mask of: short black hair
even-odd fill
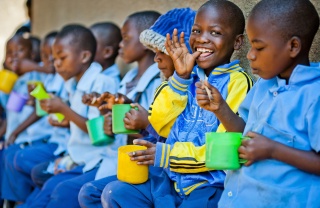
[[[91,31],[87,28],[81,25],[77,24],[71,24],[63,27],[60,32],[59,31],[55,39],[62,39],[66,37],[70,37],[71,38],[70,45],[77,48],[77,49],[90,51],[92,55],[90,62],[92,62],[94,59],[95,54],[96,50],[96,40],[94,36]]]
[[[230,1],[224,0],[209,0],[200,7],[198,11],[204,8],[213,7],[214,7],[225,13],[223,14],[226,14],[224,18],[228,19],[227,20],[232,26],[236,35],[245,33],[244,32],[245,26],[245,18],[242,11],[237,5]]]
[[[309,50],[312,44],[314,38],[319,28],[319,16],[313,4],[308,0],[263,0],[256,4],[250,13],[249,18],[257,18],[268,19],[268,23],[273,25],[277,29],[285,42],[294,36],[296,36],[300,38],[302,42],[302,47],[307,50]]]
[[[32,4],[32,0],[27,0],[26,2],[26,6],[30,8]]]
[[[45,35],[44,40],[49,40],[47,39],[55,38],[57,36],[58,32],[56,31],[53,31],[49,32],[49,33]]]
[[[142,11],[131,14],[127,18],[127,20],[133,20],[136,26],[139,33],[140,33],[144,30],[149,29],[161,15],[159,12],[155,11]]]
[[[12,36],[8,41],[8,43],[12,41],[18,41],[31,51],[32,51],[32,42],[30,38],[29,37],[27,38],[25,37],[21,34],[16,34]]]
[[[56,37],[58,33],[57,31],[52,31],[48,33],[47,33],[44,38],[43,40],[43,44],[48,44],[52,45],[54,40]]]
[[[40,51],[40,47],[41,41],[39,37],[33,35],[29,35],[31,36],[29,37],[32,43],[32,47],[33,57],[34,61],[39,62],[41,62]]]
[[[105,46],[112,46],[114,50],[113,58],[114,58],[118,55],[119,43],[120,43],[122,39],[121,32],[120,28],[115,24],[111,22],[100,22],[94,24],[90,27],[91,29],[97,31],[99,35],[104,41]]]

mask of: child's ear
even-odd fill
[[[102,56],[106,59],[107,59],[113,56],[114,54],[114,48],[111,46],[105,46],[103,52],[104,50],[104,55]]]
[[[301,43],[301,39],[299,37],[295,36],[293,36],[288,42],[290,49],[290,57],[293,58],[294,58],[300,53],[302,45]]]
[[[92,54],[90,51],[86,50],[84,51],[82,51],[81,54],[81,59],[83,64],[87,63],[91,60]]]
[[[237,34],[234,44],[234,50],[240,50],[240,49],[244,42],[244,35],[243,34],[239,34],[238,36]]]

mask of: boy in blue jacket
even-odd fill
[[[102,197],[103,207],[126,207],[129,200],[131,207],[152,207],[156,206],[179,207],[216,207],[222,192],[225,175],[224,171],[210,171],[204,166],[205,152],[203,146],[205,142],[205,133],[213,131],[225,131],[223,127],[213,113],[200,108],[195,97],[195,83],[200,80],[205,80],[208,76],[208,81],[217,87],[234,111],[237,112],[238,107],[246,95],[252,84],[251,80],[239,65],[239,61],[229,62],[233,51],[240,49],[243,42],[244,18],[241,9],[231,2],[219,0],[207,1],[201,6],[196,15],[189,41],[193,54],[189,54],[188,50],[184,43],[184,36],[182,32],[179,41],[177,29],[174,32],[172,41],[167,37],[166,49],[174,62],[175,72],[169,82],[169,86],[161,91],[166,104],[161,106],[160,99],[157,107],[154,102],[150,116],[159,121],[155,124],[150,120],[156,130],[156,125],[164,126],[163,123],[167,123],[164,115],[177,118],[165,143],[153,144],[144,140],[135,140],[133,143],[146,146],[147,150],[133,152],[129,154],[139,164],[148,164],[165,169],[162,175],[151,175],[146,183],[137,185],[128,184],[119,181],[111,182],[105,187]],[[196,60],[197,66],[193,67]]]

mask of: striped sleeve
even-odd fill
[[[155,160],[155,166],[165,168],[170,168],[170,171],[180,173],[196,173],[210,171],[205,165],[205,145],[198,147],[194,146],[193,142],[176,142],[172,147],[168,144],[157,143],[156,155]]]
[[[234,112],[238,114],[238,109],[240,105],[243,101],[249,91],[252,87],[253,85],[253,81],[249,75],[245,72],[241,71],[242,72],[235,72],[230,74],[230,80],[228,84],[228,94],[226,100],[227,103],[232,110]],[[221,124],[220,124],[216,132],[224,132],[226,131],[225,127]]]
[[[192,80],[184,80],[176,75],[176,79],[172,78],[169,82],[164,82],[160,85],[156,91],[154,100],[149,109],[149,114],[148,118],[150,123],[158,134],[163,137],[167,138],[174,123],[177,117],[182,113],[185,108],[187,104],[188,97],[187,96],[187,89]],[[175,89],[173,86],[179,87]]]

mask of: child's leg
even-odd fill
[[[14,175],[14,178],[10,178],[10,185],[11,189],[15,194],[15,201],[24,202],[32,191],[35,185],[31,178],[31,169],[37,164],[41,162],[53,159],[55,157],[53,153],[58,146],[55,144],[46,144],[41,142],[37,142],[23,149],[17,151],[14,156],[13,163],[13,168],[10,174]]]
[[[95,176],[97,172],[98,168],[96,168],[76,177],[65,181],[58,184],[53,191],[51,195],[50,200],[46,208],[68,207],[80,207],[78,200],[78,195],[81,188],[84,184],[90,181],[94,180]]]
[[[15,181],[16,178],[13,164],[14,156],[17,151],[20,150],[20,145],[16,144],[13,144],[3,151],[3,156],[1,164],[2,178],[1,188],[2,190],[2,195],[3,199],[14,201],[19,201],[20,197],[15,194],[15,189],[14,191],[11,187],[11,181]]]
[[[164,171],[149,171],[149,177],[148,181],[142,184],[134,185],[119,181],[110,182],[104,189],[101,198],[101,200],[103,207],[155,207],[165,207],[167,208],[176,207],[177,204],[181,203],[181,198],[179,197],[174,189],[172,182]],[[153,169],[152,166],[148,168]]]
[[[146,208],[149,207],[153,207],[153,201],[151,191],[151,184],[149,180],[147,182],[138,185],[134,185],[119,181],[114,181],[109,183],[104,189],[101,197],[102,207],[125,207],[138,208],[142,207]]]
[[[113,181],[115,181],[117,180],[117,176],[115,175],[113,176],[112,176],[100,179],[101,180],[92,181],[83,185],[79,193],[78,198],[79,203],[81,207],[100,208],[102,207],[101,202],[101,197],[103,190],[107,184]]]
[[[55,188],[59,183],[78,176],[84,173],[82,173],[83,166],[79,166],[73,169],[73,170],[62,173],[55,175],[46,181],[40,192],[38,194],[34,199],[31,203],[30,201],[29,207],[46,207],[50,200],[50,197],[52,193]]]
[[[191,192],[189,196],[185,198],[181,204],[180,203],[179,208],[201,207],[209,207],[211,208],[218,207],[218,203],[220,198],[223,191],[223,187],[203,187],[205,188],[196,189]]]
[[[28,148],[18,151],[15,156],[14,161],[14,165],[17,170],[24,173],[28,175],[31,175],[31,171],[33,167],[38,164],[51,160],[55,159],[57,156],[54,155],[54,152],[58,146],[57,144],[53,143],[48,143],[46,144],[42,144],[34,145]]]
[[[51,173],[47,172],[47,169],[51,161],[47,161],[39,164],[34,167],[31,172],[31,177],[33,182],[37,187],[42,188],[44,184],[47,180],[53,176],[55,176]]]

